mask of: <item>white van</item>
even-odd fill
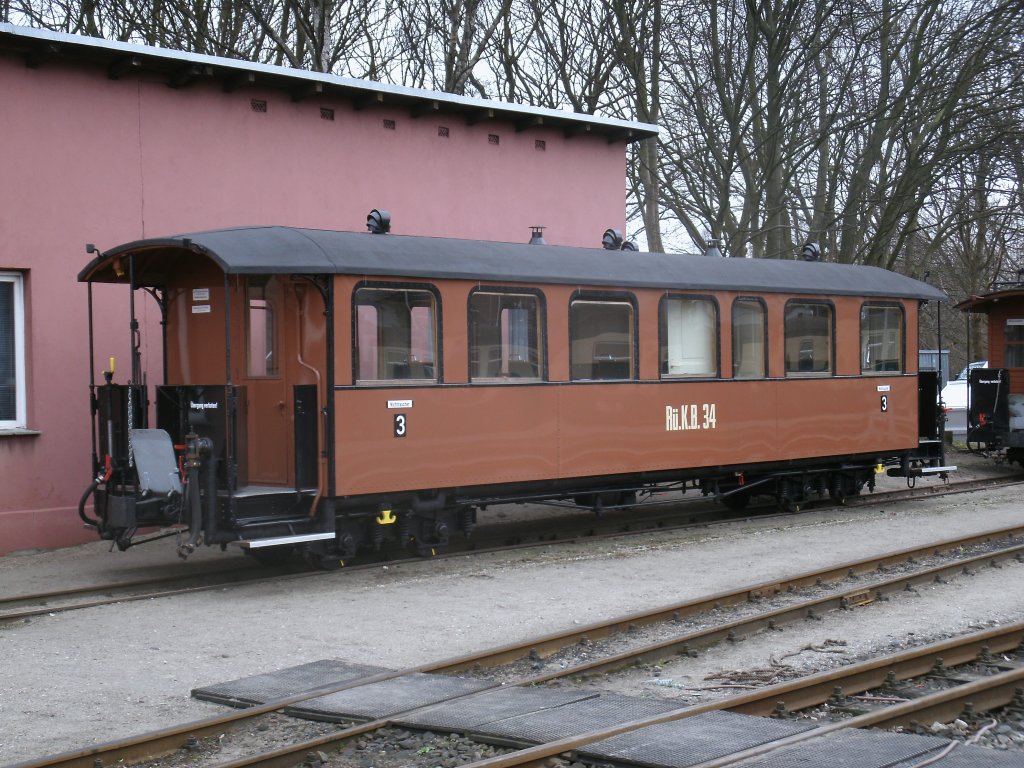
[[[945,430],[953,433],[954,437],[966,437],[967,421],[967,409],[968,371],[977,368],[988,368],[988,360],[971,362],[965,367],[955,379],[950,380],[942,390],[939,398],[946,413]]]

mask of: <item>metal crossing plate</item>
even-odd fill
[[[934,764],[936,768],[1024,768],[1024,753],[1017,751],[998,751],[994,749],[973,746],[969,746],[959,743],[950,753]],[[928,758],[933,756],[933,752],[921,757],[901,762],[892,768],[910,768]],[[940,752],[936,750],[935,755]]]
[[[333,722],[356,720],[373,720],[431,704],[456,695],[472,693],[494,685],[490,682],[435,674],[414,673],[316,698],[285,709],[286,714],[304,718]]]
[[[610,738],[579,750],[579,756],[660,768],[683,768],[796,734],[814,728],[811,724],[741,715],[733,713],[716,711],[652,726]]]
[[[390,671],[386,668],[352,663],[335,660],[322,660],[276,671],[194,689],[191,693],[193,698],[236,707],[245,707],[261,704],[323,687],[346,684],[384,672]]]
[[[524,688],[511,686],[475,695],[470,698],[437,706],[429,710],[396,720],[397,724],[415,728],[446,729],[455,732],[478,732],[487,724],[560,707],[575,702],[596,697],[597,693],[543,688]]]
[[[743,768],[819,768],[824,765],[830,768],[891,768],[906,760],[910,764],[948,744],[948,740],[935,737],[893,733],[871,730],[848,729],[840,731],[788,748],[781,749],[776,753],[745,763]],[[943,760],[938,765],[947,768]]]
[[[663,700],[632,697],[616,694],[605,694],[480,725],[474,730],[477,734],[525,743],[542,743],[582,734],[619,724],[641,719],[679,708],[677,703]]]

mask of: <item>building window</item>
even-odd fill
[[[469,300],[470,362],[470,380],[511,381],[540,380],[543,374],[541,340],[542,336],[541,303],[536,295],[492,292],[484,289],[472,293]]]
[[[1024,319],[1007,319],[1005,329],[1005,355],[1003,365],[1007,368],[1024,368]]]
[[[732,315],[732,334],[733,378],[762,378],[766,377],[767,341],[766,309],[764,304],[759,298],[738,298],[733,302]]]
[[[862,373],[900,372],[903,368],[903,309],[898,305],[864,304],[861,309],[861,332],[860,353]]]
[[[635,369],[634,336],[634,309],[632,303],[624,301],[589,299],[576,299],[571,302],[569,319],[570,337],[570,372],[572,380],[628,380],[633,378]]]
[[[276,335],[277,331],[277,315],[280,304],[280,283],[276,278],[265,276],[247,277],[246,286],[247,295],[246,318],[248,361],[247,374],[251,377],[269,377],[278,376],[279,366]]]
[[[431,291],[415,289],[359,288],[354,295],[356,362],[356,378],[359,383],[388,380],[438,381],[437,362],[438,354],[436,298]]]
[[[814,375],[831,375],[832,369],[833,307],[829,304],[817,302],[789,301],[785,309],[785,368],[787,376]]]
[[[661,375],[665,377],[680,376],[713,377],[718,375],[718,330],[717,305],[711,299],[667,296],[661,301],[660,324],[660,347]]]
[[[18,273],[0,273],[0,429],[26,428],[26,400],[25,385],[23,276]]]

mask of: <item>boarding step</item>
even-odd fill
[[[935,474],[958,471],[956,465],[951,466],[929,467],[924,467],[920,470],[922,474]]]
[[[289,545],[316,541],[329,540],[335,538],[335,532],[317,532],[302,534],[292,535],[261,539],[239,540],[230,542],[244,549],[253,549]]]
[[[241,487],[230,493],[226,490],[218,490],[218,496],[225,497],[229,496],[241,499],[264,496],[289,495],[315,495],[317,491],[316,487],[299,489],[289,486],[265,485],[249,485]]]

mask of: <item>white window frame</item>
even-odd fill
[[[0,271],[0,282],[13,284],[14,322],[15,403],[15,416],[14,420],[6,419],[0,419],[0,431],[26,429],[25,353],[24,294],[24,275],[17,272],[6,272]]]

